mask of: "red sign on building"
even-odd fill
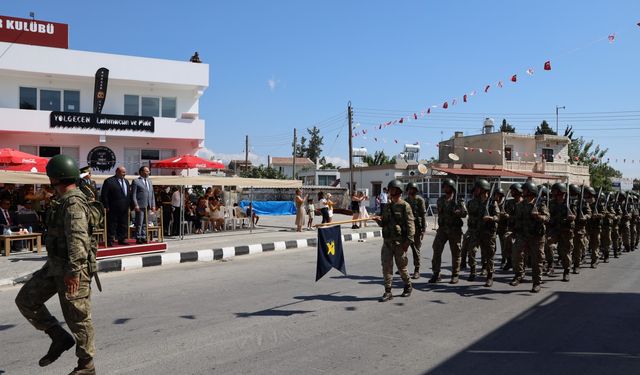
[[[4,42],[52,47],[63,48],[68,48],[68,25],[59,23],[29,19],[17,18],[0,15],[0,41]]]

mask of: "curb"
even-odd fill
[[[164,265],[194,262],[207,262],[232,258],[238,256],[291,249],[317,246],[317,238],[309,238],[303,239],[257,244],[182,252],[157,254],[144,256],[125,257],[113,259],[107,259],[98,261],[98,272],[117,272]],[[371,232],[364,232],[345,234],[342,235],[343,242],[356,241],[374,238],[380,238],[383,233],[379,230]],[[30,272],[12,279],[0,279],[0,287],[5,286],[12,286],[18,284],[24,283],[29,280],[33,272]]]

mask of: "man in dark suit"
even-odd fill
[[[107,211],[107,218],[108,234],[107,245],[112,247],[116,238],[119,244],[124,245],[128,244],[126,241],[129,222],[128,216],[130,201],[129,194],[130,196],[129,182],[125,179],[126,171],[124,166],[117,167],[115,175],[106,179],[102,185],[101,194],[101,199],[104,206]]]
[[[17,210],[17,206],[19,201],[18,192],[15,188],[15,184],[9,183],[5,183],[2,191],[0,191],[0,199],[8,199],[10,202],[10,208],[13,212]]]
[[[0,233],[4,234],[5,230],[9,229],[14,232],[18,231],[19,227],[16,222],[16,213],[10,210],[11,202],[8,198],[2,198],[0,201]],[[17,250],[22,247],[24,241],[13,241],[11,247],[13,251]]]
[[[147,243],[147,224],[148,220],[147,215],[147,209],[155,212],[155,197],[152,183],[149,177],[150,172],[148,167],[144,166],[139,169],[139,178],[132,181],[131,188],[131,201],[135,211],[135,224],[136,244]]]

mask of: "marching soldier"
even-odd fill
[[[628,200],[629,198],[629,193],[626,194],[620,194],[618,200],[621,212],[619,226],[619,240],[622,244],[619,248],[621,249],[623,244],[625,253],[630,251],[630,227],[631,213],[630,213]]]
[[[630,200],[629,209],[631,214],[630,225],[630,251],[634,251],[636,247],[637,239],[639,234],[637,231],[638,212],[637,205],[638,198],[635,192],[630,191]]]
[[[408,195],[406,201],[411,206],[415,221],[415,235],[413,244],[411,245],[414,265],[414,272],[411,279],[419,279],[420,275],[420,265],[421,261],[420,256],[420,250],[426,227],[426,206],[424,198],[418,194],[418,188],[416,183],[411,182],[407,184],[406,190]]]
[[[580,265],[585,254],[587,246],[586,226],[591,214],[591,210],[588,203],[584,201],[584,197],[582,196],[580,187],[572,183],[569,188],[570,189],[570,193],[574,200],[574,204],[576,208],[576,217],[574,233],[574,245],[572,257],[573,267],[573,274],[579,274],[580,270]]]
[[[446,178],[441,184],[445,194],[437,200],[438,223],[438,227],[435,238],[433,242],[432,276],[428,283],[436,283],[440,281],[441,259],[445,244],[449,242],[450,249],[452,256],[452,275],[450,283],[455,285],[459,280],[461,254],[460,245],[462,234],[463,218],[467,217],[467,212],[464,202],[457,202],[455,181]]]
[[[549,220],[548,210],[545,204],[539,199],[538,188],[531,182],[527,182],[522,185],[523,193],[523,201],[516,205],[515,218],[515,240],[514,251],[512,257],[514,263],[515,275],[509,285],[518,286],[524,276],[523,257],[527,252],[531,257],[532,266],[533,272],[533,284],[531,292],[536,293],[540,291],[541,277],[543,265],[544,250],[545,228],[544,223]]]
[[[91,314],[91,270],[95,270],[95,259],[92,255],[91,244],[89,207],[85,195],[75,186],[80,174],[76,162],[68,156],[57,155],[49,160],[46,169],[48,177],[58,196],[58,200],[47,215],[46,222],[48,230],[46,241],[48,256],[46,264],[22,287],[15,300],[20,311],[35,328],[44,332],[51,338],[52,342],[46,355],[40,359],[39,366],[46,366],[58,359],[62,353],[75,345],[79,364],[69,375],[95,374],[93,359],[95,355],[94,336]],[[50,313],[44,303],[57,293],[66,323],[74,336],[70,335]]]
[[[550,276],[554,274],[554,254],[558,247],[558,236],[554,235],[555,231],[550,220],[545,223],[545,245],[544,250],[546,266],[543,271],[543,275],[548,275]],[[545,201],[548,207],[549,212],[551,213],[556,202],[551,192],[552,187],[541,186],[542,191],[541,198],[546,197]],[[559,262],[561,258],[559,255]]]
[[[640,243],[640,197],[636,191],[635,196],[635,206],[636,218],[635,222],[636,232],[635,242],[633,245],[633,250],[638,249],[638,247]]]
[[[568,282],[571,265],[571,257],[573,249],[574,227],[576,217],[572,211],[573,207],[567,204],[567,185],[562,183],[555,183],[551,189],[553,196],[553,200],[550,205],[550,211],[549,230],[548,237],[551,237],[551,241],[557,245],[557,249],[563,269],[563,277],[562,281]],[[549,267],[553,269],[553,263]]]
[[[612,195],[611,203],[611,207],[610,211],[614,214],[613,219],[612,230],[611,234],[612,242],[612,246],[614,258],[618,258],[620,254],[621,250],[620,224],[622,213],[618,199],[620,194],[619,192],[615,194],[611,193]]]
[[[474,281],[476,276],[476,248],[481,247],[482,266],[487,272],[486,287],[492,286],[493,282],[494,262],[496,239],[496,233],[499,209],[496,202],[489,199],[490,183],[483,179],[479,179],[475,184],[473,192],[474,197],[468,202],[467,207],[469,217],[467,223],[467,238],[469,239],[465,244],[468,256],[468,263],[470,267],[469,281]]]
[[[596,268],[598,262],[602,228],[603,218],[606,213],[606,209],[602,200],[601,196],[598,195],[593,187],[585,187],[585,199],[590,205],[592,213],[587,225],[587,231],[589,236],[590,264],[590,268]]]
[[[602,258],[604,263],[608,263],[611,249],[612,235],[612,228],[615,214],[609,201],[611,199],[612,193],[605,194],[602,194],[601,200],[604,200],[602,215],[603,213],[602,221],[601,240],[600,247]]]
[[[507,230],[507,219],[504,213],[505,197],[505,193],[502,188],[498,187],[494,193],[493,199],[497,203],[499,210],[498,214],[497,231],[497,236],[501,251],[501,266],[505,266],[507,258],[505,251],[505,234]]]
[[[510,186],[510,193],[513,199],[505,201],[503,213],[502,211],[500,215],[506,219],[506,230],[504,236],[504,246],[502,251],[507,259],[505,264],[502,270],[507,271],[513,267],[512,257],[514,240],[515,236],[514,232],[515,226],[515,206],[522,201],[522,185],[519,183],[515,183]],[[503,246],[502,242],[500,246]]]
[[[389,198],[389,202],[385,207],[380,218],[374,220],[383,228],[382,231],[384,241],[381,251],[381,259],[385,291],[379,302],[385,302],[394,298],[391,292],[393,275],[393,266],[394,258],[404,284],[404,289],[401,297],[409,297],[412,292],[412,284],[407,269],[407,265],[408,261],[406,252],[411,244],[413,244],[415,236],[415,221],[412,210],[410,205],[402,199],[402,183],[397,180],[393,180],[388,183]]]

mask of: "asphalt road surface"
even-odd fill
[[[568,283],[546,277],[541,294],[530,294],[530,282],[513,288],[507,284],[512,274],[498,274],[493,288],[483,288],[483,277],[472,283],[462,279],[458,285],[428,285],[432,236],[423,246],[423,277],[415,283],[413,296],[401,299],[401,280],[396,280],[393,300],[384,304],[377,301],[383,292],[378,239],[362,243],[347,243],[345,251],[347,277],[334,270],[315,283],[316,252],[313,248],[239,257],[231,261],[169,266],[102,275],[104,293],[93,293],[97,353],[96,364],[99,374],[511,374],[632,374],[640,372],[640,251],[626,254],[594,270],[585,268]],[[0,289],[0,374],[66,374],[74,367],[76,359],[72,349],[44,371],[37,366],[38,359],[46,352],[50,341],[44,334],[33,329],[20,315],[13,302],[18,291],[18,287]],[[48,303],[53,313],[61,319],[58,301],[55,297]],[[447,255],[444,266],[446,281],[450,263]]]

